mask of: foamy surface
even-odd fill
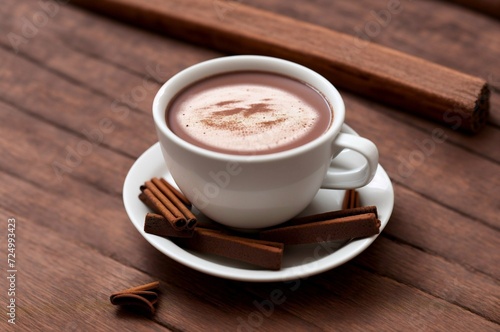
[[[323,133],[329,126],[332,116],[325,116],[325,107],[331,113],[324,98],[311,88],[300,82],[275,75],[266,74],[272,78],[260,83],[256,80],[242,78],[241,74],[218,76],[219,81],[212,79],[206,81],[206,86],[199,84],[181,94],[170,108],[172,113],[169,119],[169,125],[176,134],[193,143],[213,150],[241,154],[261,154],[284,150],[301,145]],[[288,81],[284,86],[280,79],[294,82],[291,87]],[[238,76],[232,83],[230,76]],[[323,109],[318,111],[318,102]],[[304,95],[304,89],[309,90]]]

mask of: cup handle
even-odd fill
[[[349,189],[358,188],[367,185],[373,178],[377,170],[379,157],[378,150],[375,144],[369,140],[359,136],[341,132],[336,138],[333,144],[334,151],[341,151],[337,157],[333,158],[324,180],[323,179],[322,188],[331,189]],[[347,151],[343,149],[349,149],[357,153],[352,152],[346,157],[342,157],[342,154]]]

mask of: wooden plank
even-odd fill
[[[138,92],[136,97],[123,95],[129,94],[138,86],[144,85],[147,90],[154,89],[152,84],[161,84],[171,76],[185,67],[187,63],[192,64],[219,56],[219,53],[160,36],[149,32],[118,24],[105,18],[88,14],[80,9],[69,6],[61,6],[58,13],[38,33],[35,38],[29,39],[27,43],[19,45],[16,53],[34,59],[48,68],[53,69],[82,84],[110,94],[115,98],[116,93],[125,104],[150,112],[151,101],[148,96],[141,96]],[[39,7],[34,2],[13,2],[2,7],[12,12],[17,12],[21,16],[28,16]],[[0,24],[5,31],[19,32],[22,28],[15,16],[7,16]],[[1,34],[0,41],[6,49],[15,50],[7,35]],[[94,70],[97,65],[100,70]],[[72,66],[65,66],[68,62]],[[72,35],[68,36],[70,30]],[[182,57],[178,56],[182,52]],[[144,78],[147,82],[143,83]]]
[[[251,321],[263,330],[397,329],[410,330],[498,330],[498,253],[498,227],[493,188],[489,174],[498,174],[494,156],[495,136],[463,142],[454,137],[447,138],[408,178],[397,172],[402,160],[429,138],[436,125],[422,122],[414,127],[405,116],[394,119],[390,110],[348,94],[345,102],[353,108],[348,123],[361,133],[375,140],[383,152],[381,163],[395,180],[396,202],[393,218],[381,237],[366,251],[352,262],[317,276],[287,283],[256,284],[227,281],[194,271],[167,258],[142,239],[125,215],[120,194],[124,176],[136,156],[155,139],[147,102],[141,100],[132,112],[139,114],[121,119],[109,110],[110,103],[143,82],[145,66],[161,63],[163,54],[168,53],[168,63],[163,67],[172,73],[188,65],[219,54],[162,38],[80,13],[72,7],[61,7],[61,11],[26,45],[25,54],[16,55],[4,43],[0,55],[0,148],[3,153],[0,159],[0,215],[14,215],[23,222],[19,232],[23,284],[18,297],[24,304],[19,310],[20,328],[28,330],[47,330],[56,326],[70,330],[102,329],[201,330],[208,326],[221,330],[245,329],[241,325]],[[111,306],[107,297],[110,292],[153,279],[162,281],[162,301],[153,322],[132,316]],[[93,129],[103,116],[111,118],[117,127],[59,183],[50,166],[54,160],[64,161],[68,147],[77,148],[86,138],[81,129]],[[37,7],[9,0],[13,10],[0,10],[18,15],[1,21],[3,32],[3,22],[22,23],[19,17],[31,17]],[[257,306],[269,300],[273,290],[282,290],[286,299],[267,317]],[[482,155],[472,142],[487,143]],[[464,191],[478,208],[469,208]],[[482,172],[466,173],[470,166],[478,167]],[[440,186],[451,187],[450,183],[459,186],[442,191]],[[64,68],[65,56],[73,68]],[[460,158],[473,159],[461,166]],[[479,188],[466,187],[478,180]],[[459,172],[444,173],[440,167]],[[61,89],[61,93],[53,93],[50,89]],[[0,329],[8,326],[3,320]]]
[[[19,56],[0,48],[0,56],[7,65],[0,74],[0,99],[7,103],[22,106],[23,110],[65,129],[75,132],[83,139],[100,141],[99,145],[105,146],[119,151],[125,155],[137,156],[156,141],[150,115],[143,112],[133,111],[128,106],[114,104],[115,100],[97,95],[90,90],[72,82],[63,77]],[[87,138],[94,133],[97,138]],[[42,84],[38,82],[50,82],[50,84]],[[135,135],[136,131],[144,135]]]
[[[64,181],[59,181],[54,170],[54,162],[72,166],[72,158],[67,163],[68,151],[77,150],[82,141],[80,137],[59,130],[50,124],[36,121],[28,115],[6,106],[0,116],[1,129],[5,136],[0,140],[1,146],[9,146],[11,141],[17,144],[10,147],[0,163],[6,169],[20,177],[25,177],[45,188],[56,188],[64,193],[67,175],[94,186],[100,190],[118,195],[121,191],[123,180],[133,161],[102,147],[95,147],[90,155],[82,157],[81,164],[71,168],[71,172],[63,175]],[[401,186],[396,187],[397,193],[402,192],[403,201],[397,195],[395,211],[400,213],[402,221],[389,224],[388,230],[394,229],[393,234],[406,241],[446,256],[450,259],[470,265],[491,275],[499,275],[498,265],[491,260],[496,256],[481,249],[483,245],[493,249],[496,243],[498,224],[495,214],[494,196],[488,197],[486,193],[495,193],[495,178],[487,184],[479,178],[475,180],[482,186],[488,185],[492,187],[482,193],[470,189],[469,193],[477,196],[477,204],[483,204],[480,208],[485,211],[476,215],[483,221],[478,222],[430,201],[428,197],[443,198],[439,193],[447,191],[447,186],[440,192],[432,192],[431,188],[423,187],[425,196],[420,195]],[[382,163],[392,176],[406,185],[405,181],[418,185],[428,171],[425,165],[415,168],[415,174],[406,179],[403,174],[398,176],[399,166],[396,162],[386,163],[391,160],[390,151],[397,147],[381,145]],[[492,163],[473,156],[467,156],[477,160],[483,172],[472,173],[469,177],[485,175],[489,168],[493,175],[498,167],[487,166]],[[435,152],[436,156],[430,154],[429,159],[437,159],[444,163],[449,160],[448,151],[458,148],[450,146]],[[411,151],[413,142],[404,138],[404,131],[396,136],[396,141],[409,146],[405,151]],[[441,238],[456,238],[454,250],[448,251],[449,242],[441,242]],[[369,119],[371,124],[386,123],[391,120],[385,118]],[[450,191],[453,195],[461,197],[461,190]],[[429,138],[424,133],[415,132],[422,137],[422,141]],[[438,174],[435,185],[440,186],[439,177],[446,177]],[[441,169],[437,165],[431,172],[437,172]],[[462,207],[452,204],[452,208],[458,209]],[[468,202],[474,201],[474,197],[470,199],[464,197]],[[434,229],[432,233],[428,234],[428,229]],[[366,118],[357,120],[366,122]],[[38,167],[32,167],[34,161]],[[8,165],[17,165],[14,169]],[[436,223],[442,227],[436,228]],[[446,206],[448,201],[443,201]]]
[[[400,8],[387,13],[389,2],[383,1],[375,2],[370,0],[327,2],[312,0],[300,6],[290,6],[284,1],[246,0],[245,4],[323,26],[350,35],[356,39],[361,38],[417,56],[486,79],[495,86],[499,86],[500,70],[496,65],[500,46],[494,41],[498,38],[500,22],[458,6],[452,6],[445,1],[400,1]],[[231,14],[231,2],[227,2],[226,13]],[[372,21],[377,22],[379,26],[379,32],[375,27]],[[496,80],[488,79],[489,74],[495,76]],[[374,31],[369,35],[367,34],[372,26]],[[384,18],[389,22],[384,22]]]
[[[67,204],[58,204],[58,212],[46,208],[55,204],[50,198],[44,200],[44,207],[40,206],[33,210],[22,204],[12,205],[11,201],[1,202],[0,206],[17,206],[11,214],[23,222],[29,233],[19,235],[23,242],[33,241],[33,245],[25,247],[26,253],[35,252],[30,260],[18,262],[25,266],[26,273],[32,276],[26,280],[40,276],[42,280],[31,282],[47,289],[48,294],[58,291],[64,294],[55,305],[62,308],[65,303],[79,303],[81,294],[70,291],[75,287],[85,293],[85,284],[92,283],[94,278],[106,280],[106,288],[98,293],[92,289],[91,295],[86,294],[83,299],[90,297],[94,299],[97,293],[102,299],[94,309],[109,315],[117,310],[108,303],[110,293],[144,282],[136,278],[137,270],[147,271],[162,283],[162,297],[155,317],[156,321],[175,330],[200,330],[209,326],[215,326],[219,329],[226,330],[234,329],[238,324],[238,318],[255,309],[253,302],[254,298],[236,283],[229,287],[227,281],[195,272],[168,259],[145,242],[129,222],[122,217],[110,219],[108,214],[94,202],[90,204],[100,211],[99,216],[91,215],[83,212],[84,205],[75,204],[78,198]],[[284,311],[276,311],[268,323],[277,328],[289,330],[295,328],[306,330],[315,328],[310,324]],[[120,200],[102,197],[103,193],[90,192],[83,184],[81,189],[93,196],[96,201],[102,199],[114,206],[113,210],[122,215],[123,211],[119,210]],[[0,172],[0,179],[6,184],[26,189],[27,183],[10,177]],[[50,236],[40,244],[39,235],[51,232],[59,233],[56,239]],[[121,316],[114,319],[96,317],[99,324],[112,323]],[[36,187],[28,185],[35,196],[42,197],[46,191],[39,191]],[[30,317],[39,317],[47,307],[42,307],[42,312],[29,312]],[[60,273],[50,278],[51,269],[44,267],[50,265]],[[54,225],[54,220],[64,221],[65,226]],[[38,301],[25,299],[30,305],[37,306]],[[124,265],[107,263],[118,259]],[[65,319],[66,314],[60,315],[54,313],[58,319]],[[47,274],[37,274],[37,269],[45,270]],[[12,196],[18,193],[18,189],[9,191]],[[51,229],[44,232],[39,224]],[[81,281],[82,285],[71,281],[74,279]],[[70,266],[72,262],[78,262],[74,268]],[[74,249],[66,243],[76,244]],[[119,278],[119,283],[114,284],[115,278]],[[86,194],[82,200],[88,203]],[[102,259],[102,255],[114,257]],[[32,264],[31,259],[40,263]],[[132,264],[136,269],[128,267]],[[121,315],[126,319],[129,315]],[[53,251],[53,255],[46,252]]]
[[[433,137],[406,127],[388,117],[371,111],[379,106],[347,99],[349,109],[353,110],[348,116],[348,123],[353,124],[354,128],[370,138],[376,138],[376,143],[380,146],[382,164],[396,180],[403,182],[422,193],[435,198],[445,204],[450,204],[443,200],[441,193],[436,191],[436,187],[428,187],[428,182],[438,187],[441,181],[448,178],[448,171],[452,168],[465,186],[471,188],[470,194],[472,201],[463,196],[459,188],[442,184],[447,197],[457,209],[491,223],[499,209],[490,200],[480,198],[487,192],[495,193],[498,189],[495,184],[498,167],[491,163],[465,153],[454,147],[448,148],[449,144],[437,144],[429,158],[416,160],[422,165],[413,165],[410,156],[425,156],[424,152],[420,151],[420,146],[429,142]],[[3,97],[30,109],[33,114],[39,108],[43,117],[77,132],[81,130],[81,122],[98,124],[102,117],[101,109],[109,109],[111,101],[107,101],[78,86],[68,85],[64,79],[48,71],[37,69],[37,66],[5,51],[4,59],[12,63],[7,70],[11,73],[0,82],[7,94]],[[108,145],[126,150],[127,154],[138,155],[156,140],[152,128],[151,120],[137,112],[130,112],[129,118],[113,117],[117,128],[112,135],[106,135],[114,141]],[[39,88],[32,79],[52,81],[51,88]],[[135,130],[144,133],[142,143],[135,134]],[[32,97],[26,100],[23,89],[27,89]],[[25,71],[12,72],[15,67],[24,67]],[[492,181],[481,181],[489,173]],[[383,133],[387,130],[392,133],[390,138]],[[81,100],[90,100],[93,102],[83,104]],[[58,112],[51,112],[52,109],[65,110]],[[64,158],[66,152],[63,148],[61,155]],[[474,172],[473,169],[482,169],[480,173]],[[408,174],[413,170],[409,167],[415,167],[415,172]],[[454,196],[458,199],[457,203],[453,200]],[[86,109],[91,112],[81,112]],[[85,128],[90,131],[95,128]],[[378,128],[374,132],[371,128]],[[450,164],[450,155],[453,160]],[[110,117],[114,115],[109,111]],[[478,182],[480,186],[473,185]]]
[[[500,254],[497,249],[500,243],[499,230],[484,224],[473,218],[469,218],[429,200],[424,196],[417,194],[402,186],[395,185],[396,202],[391,220],[384,232],[391,237],[436,255],[440,255],[448,260],[459,264],[469,269],[480,271],[494,278],[500,275],[500,268],[496,263],[500,258]]]
[[[286,297],[286,302],[282,304],[286,309],[301,316],[325,330],[358,330],[367,329],[375,331],[381,329],[388,330],[395,329],[407,331],[422,330],[445,331],[449,329],[467,330],[476,329],[488,331],[495,331],[498,325],[482,318],[480,319],[469,311],[458,306],[454,306],[446,301],[436,298],[383,276],[373,274],[357,267],[352,264],[347,264],[335,269],[314,277],[281,284],[265,284],[258,287],[251,285],[248,288],[261,298],[266,299],[275,290],[281,291]]]
[[[478,21],[478,17],[467,17],[468,13],[451,9],[453,15],[447,14],[449,8],[430,2],[418,2],[418,6],[408,3],[402,12],[392,17],[391,24],[384,28],[382,32],[372,39],[378,43],[429,59],[429,60],[483,77],[493,86],[491,121],[498,124],[500,115],[497,111],[500,100],[497,93],[500,86],[500,73],[495,61],[498,51],[495,33],[498,29],[498,23],[479,18],[480,24],[465,24],[471,20]],[[30,39],[28,43],[20,46],[20,50],[29,49],[46,31],[72,31],[72,38],[60,37],[64,41],[63,48],[67,45],[98,58],[104,58],[108,61],[119,62],[135,71],[141,76],[145,75],[144,70],[146,66],[159,65],[162,72],[169,70],[164,64],[165,60],[169,61],[169,67],[182,65],[174,58],[170,58],[169,54],[178,49],[191,50],[182,58],[188,60],[197,56],[199,48],[160,38],[152,34],[129,27],[118,26],[103,19],[98,22],[92,17],[67,6],[61,6],[61,15],[52,16],[50,23],[39,31],[36,38]],[[323,4],[319,6],[314,5],[304,6],[301,11],[291,10],[291,6],[279,7],[279,2],[271,1],[264,4],[254,0],[251,4],[300,18],[306,21],[314,18],[314,22],[353,35],[353,40],[359,27],[374,19],[370,9],[377,10],[385,9],[373,7],[373,3],[353,2],[338,2],[330,9]],[[429,33],[424,30],[412,31],[413,24],[407,24],[414,21],[421,27],[422,23],[428,24],[433,34],[439,34],[439,42],[433,48],[421,47],[428,44]],[[446,26],[458,26],[464,31],[461,35],[478,37],[465,42],[453,35],[448,37]],[[5,31],[19,32],[19,19],[12,22],[7,18],[3,24],[8,24]],[[20,8],[37,10],[36,3],[16,3],[15,10],[19,12]],[[335,20],[321,17],[323,11],[342,12]],[[144,60],[152,56],[156,49],[158,59],[144,64]],[[482,54],[482,60],[476,56],[476,49],[488,47]],[[440,24],[444,27],[436,32],[433,27]],[[131,48],[126,53],[118,50],[123,47]],[[464,57],[450,57],[450,54],[464,54]],[[444,16],[448,21],[443,25],[439,20]],[[225,6],[230,3],[220,1],[215,3]],[[231,7],[224,8],[225,13],[231,13]],[[202,53],[212,53],[214,57],[220,55],[206,50]],[[428,12],[440,14],[428,17]],[[110,38],[110,34],[115,34],[117,38]],[[198,61],[208,58],[202,55]],[[426,15],[425,19],[421,20],[421,15]],[[458,15],[467,16],[454,19]],[[150,43],[144,40],[155,39]],[[192,59],[191,64],[198,62]]]
[[[126,74],[112,74],[108,65],[104,64],[97,69],[92,71],[87,69],[93,65],[96,60],[92,58],[84,58],[73,50],[67,50],[63,43],[54,41],[54,38],[45,39],[42,31],[39,38],[32,40],[28,46],[32,49],[30,53],[35,55],[42,54],[38,61],[45,61],[48,57],[43,55],[46,43],[54,42],[54,47],[49,49],[59,49],[62,55],[53,58],[58,58],[65,57],[78,59],[78,63],[83,65],[68,66],[56,65],[62,61],[49,61],[49,67],[58,70],[62,70],[65,75],[71,76],[75,80],[80,79],[85,82],[95,82],[97,90],[107,91],[108,94],[119,93],[115,98],[117,100],[129,100],[126,98],[121,98],[122,90],[127,92],[134,91],[134,87],[140,87],[144,78],[132,77]],[[109,56],[115,58],[120,54],[133,54],[137,49],[144,50],[143,55],[147,63],[144,67],[153,67],[156,61],[160,61],[161,56],[167,49],[161,49],[160,45],[167,46],[171,43],[168,39],[162,42],[152,35],[145,36],[142,32],[136,39],[134,34],[127,30],[123,32],[124,36],[113,32],[122,30],[112,29],[110,25],[100,21],[101,25],[97,24],[91,25],[101,29],[92,32],[101,31],[112,31],[114,34],[114,38],[105,38],[101,36],[97,40],[104,40],[105,45],[95,51],[109,53],[110,49],[114,52]],[[495,142],[500,135],[500,131],[497,131],[489,129],[487,133],[492,135],[491,139],[486,141],[492,144],[482,144],[477,147],[474,138],[458,135],[452,131],[447,131],[448,134],[453,135],[454,141],[458,141],[463,145],[470,147],[475,145],[475,149],[483,150],[483,154],[489,155],[493,154],[494,159],[499,160],[498,151]],[[128,46],[126,50],[120,51],[120,40],[125,39],[125,34],[137,44],[134,47]],[[113,77],[113,79],[106,80],[102,80],[95,79],[93,72],[104,72]],[[140,99],[141,109],[148,112],[149,95]],[[155,54],[149,48],[152,42],[160,48],[159,54]],[[68,22],[58,22],[57,26],[61,26],[62,31],[70,30],[71,27],[63,27]],[[90,36],[80,38],[79,42],[86,44]],[[437,127],[431,124],[426,124],[429,131]],[[392,111],[392,116],[403,116],[396,111]],[[129,86],[121,82],[134,82]],[[165,69],[169,67],[162,65],[161,73]],[[120,84],[124,84],[124,88],[120,89]],[[424,127],[426,122],[420,121],[420,122]],[[101,84],[100,81],[105,81],[107,84]],[[182,49],[187,53],[190,49]],[[176,60],[174,56],[168,60]],[[85,21],[80,23],[85,26]],[[412,121],[418,121],[415,117]],[[113,40],[117,44],[112,44]],[[66,17],[64,14],[60,17]],[[110,82],[114,84],[108,84]]]
[[[259,312],[255,303],[262,304],[274,289],[285,290],[295,285],[292,291],[284,294],[286,301],[275,308],[272,316],[263,320],[262,328],[301,328],[312,329],[316,326],[326,328],[332,324],[344,327],[365,324],[358,319],[369,319],[370,327],[383,328],[389,322],[395,323],[399,320],[407,327],[417,321],[422,324],[435,320],[443,320],[436,324],[437,328],[459,324],[468,328],[477,328],[486,331],[494,327],[491,322],[461,308],[384,277],[380,277],[354,267],[350,264],[311,279],[322,287],[317,288],[308,281],[300,280],[301,284],[288,283],[263,285],[229,282],[209,277],[179,266],[170,260],[165,270],[165,259],[147,244],[132,237],[123,243],[124,237],[117,237],[115,225],[104,225],[100,218],[92,217],[86,223],[81,217],[81,208],[76,208],[73,217],[80,221],[71,225],[80,235],[75,237],[56,227],[64,241],[47,237],[48,249],[40,250],[41,257],[51,257],[46,250],[51,250],[59,257],[73,257],[68,261],[78,261],[67,275],[64,269],[57,268],[72,280],[71,273],[79,273],[79,280],[86,284],[95,278],[95,271],[81,272],[90,266],[102,266],[93,250],[85,259],[81,259],[82,244],[74,250],[67,243],[83,241],[107,255],[111,254],[114,258],[154,275],[169,287],[164,290],[166,299],[160,305],[168,305],[168,310],[158,309],[157,320],[163,324],[180,328],[192,328],[205,326],[216,316],[218,328],[236,328],[242,320],[248,320],[252,312]],[[15,212],[28,226],[43,223],[52,228],[55,223],[46,220],[39,210],[18,205]],[[37,188],[12,178],[0,175],[1,181],[13,189],[9,192],[15,197],[17,193],[27,189],[37,198]],[[100,231],[108,234],[104,243],[96,247],[95,227],[100,223]],[[128,268],[114,269],[108,281],[112,281],[116,272],[124,280],[130,280]],[[93,228],[94,237],[81,236],[82,228]],[[61,289],[61,285],[52,283],[48,289],[54,292]],[[35,232],[31,237],[34,243],[38,245],[40,232]],[[42,261],[40,268],[52,261],[39,259],[35,256],[31,259]],[[204,302],[199,301],[190,292],[203,297]],[[412,312],[410,324],[405,318]],[[303,303],[316,303],[310,308]],[[45,215],[53,215],[54,211],[46,211]],[[360,318],[359,310],[367,313]],[[113,228],[115,234],[109,233],[108,228]],[[37,250],[27,246],[30,253]],[[191,319],[192,315],[197,317],[196,322]],[[48,201],[40,209],[46,209]],[[260,296],[248,295],[247,291]],[[336,307],[333,313],[328,308]],[[21,234],[20,238],[31,236]],[[398,311],[395,307],[406,308]],[[387,264],[400,264],[396,261]],[[325,286],[330,292],[323,291]],[[311,287],[317,291],[311,293]],[[179,275],[186,276],[179,279]]]
[[[62,26],[57,26],[60,35],[56,36],[49,31],[43,30],[24,47],[19,49],[17,55],[69,80],[73,83],[91,91],[95,95],[113,100],[113,106],[116,110],[122,105],[126,105],[133,111],[150,113],[152,99],[159,88],[161,83],[171,76],[173,68],[166,64],[144,58],[140,63],[144,65],[139,72],[129,71],[118,64],[113,64],[80,52],[70,47],[63,39],[67,33]],[[29,15],[30,11],[36,8],[36,3],[19,3],[16,9],[20,10],[25,15]],[[16,30],[16,19],[12,17],[1,22],[5,31]],[[6,34],[2,34],[0,38],[0,42],[6,50],[12,51],[11,45]],[[58,19],[57,15],[54,20]]]
[[[354,261],[365,268],[370,269],[379,275],[388,277],[401,283],[411,285],[425,292],[451,303],[458,304],[465,309],[480,315],[500,325],[500,290],[497,279],[498,274],[487,276],[438,256],[412,247],[392,241],[382,236],[367,250]],[[489,251],[495,258],[491,259],[491,265],[498,261],[498,254]],[[403,222],[398,218],[392,218],[391,224]],[[389,261],[398,261],[400,264],[385,264]],[[448,253],[453,252],[454,247]]]
[[[77,244],[54,231],[39,225],[25,213],[14,208],[7,210],[0,207],[0,216],[14,216],[16,220],[16,262],[17,266],[15,294],[14,298],[17,303],[15,325],[16,329],[27,331],[47,331],[58,330],[71,331],[96,330],[131,330],[170,331],[170,329],[161,325],[154,321],[140,316],[135,317],[113,307],[109,301],[109,296],[113,291],[150,281],[152,277],[100,254],[90,247]],[[5,318],[0,321],[0,328],[5,331],[12,328]],[[0,249],[3,257],[7,257],[6,245]],[[167,287],[161,287],[167,297],[170,291]]]
[[[374,140],[381,152],[381,163],[397,181],[403,182],[414,189],[447,205],[451,205],[461,211],[493,225],[498,209],[488,197],[482,198],[487,193],[494,193],[498,191],[497,180],[498,165],[474,156],[431,136],[409,127],[404,126],[388,117],[372,111],[379,106],[351,99],[345,99],[352,112],[348,113],[347,121],[364,135]],[[23,106],[34,111],[40,109],[47,119],[78,132],[82,122],[98,124],[103,117],[99,109],[110,109],[108,102],[77,86],[68,85],[66,81],[48,71],[40,70],[33,64],[6,52],[4,58],[13,63],[6,71],[12,72],[16,66],[24,67],[27,71],[5,76],[0,82],[6,93],[5,97],[13,103],[28,104]],[[107,143],[115,148],[126,149],[127,154],[138,155],[156,140],[151,121],[142,113],[130,112],[128,117],[116,116],[112,118],[117,127],[111,135],[106,135],[116,143]],[[469,193],[472,200],[462,195],[462,191],[459,187],[446,185],[442,182],[448,179],[451,170],[466,188],[470,188]],[[52,82],[51,87],[41,88],[37,87],[36,80],[48,80]],[[30,98],[26,100],[23,88],[32,94]],[[427,153],[425,146],[432,143],[433,147]],[[145,134],[138,139],[135,130]],[[65,112],[51,112],[50,110],[59,108]],[[92,100],[92,103],[83,104],[81,100]],[[385,135],[386,130],[392,133],[390,137]],[[492,181],[482,181],[486,177],[490,177]],[[83,108],[91,112],[82,112]],[[109,110],[110,118],[114,115]]]
[[[120,195],[110,192],[104,192],[73,176],[66,178],[61,186],[55,187],[47,183],[51,172],[43,167],[47,160],[36,156],[36,140],[52,137],[59,138],[51,142],[56,152],[63,144],[72,144],[80,138],[65,132],[57,133],[58,129],[20,112],[11,111],[0,119],[1,131],[16,142],[16,146],[10,146],[9,151],[0,162],[0,169],[8,169],[11,174],[21,178],[25,170],[10,165],[28,165],[33,171],[28,175],[30,183],[9,177],[2,179],[3,185],[0,194],[4,198],[0,206],[15,207],[16,214],[23,214],[25,218],[56,231],[66,238],[82,242],[127,264],[161,277],[170,284],[203,295],[209,290],[216,292],[218,287],[225,287],[225,281],[209,277],[210,287],[205,284],[207,276],[190,270],[168,259],[147,244],[128,221],[123,209]],[[498,246],[498,236],[487,227],[449,211],[403,188],[397,187],[397,204],[392,220],[384,233],[417,247],[438,254],[455,263],[494,276],[499,273],[495,263],[497,256],[483,248]],[[97,165],[108,162],[117,164],[124,163],[123,157],[115,153],[97,150],[88,161]],[[400,257],[384,259],[386,266],[375,269],[382,274],[401,266]],[[465,307],[472,307],[489,318],[490,313],[477,305],[475,298],[463,297],[458,303]],[[211,295],[211,301],[217,303],[230,295],[226,292]],[[416,260],[428,261],[427,254],[411,251]],[[474,273],[464,275],[478,281],[478,286],[483,286],[481,275]],[[248,303],[245,310],[251,310],[252,296],[239,294],[238,298],[244,298]],[[124,178],[124,172],[118,170],[111,180],[116,181]],[[417,284],[422,276],[416,273],[411,276]],[[426,290],[432,294],[440,291],[437,286]],[[7,146],[12,140],[2,139],[0,146]],[[189,279],[178,280],[176,276],[189,274]],[[452,248],[449,243],[441,240],[455,238]],[[236,316],[245,317],[244,311],[235,311]],[[23,126],[27,128],[22,135],[16,135]],[[78,196],[68,196],[67,192],[79,192]],[[68,220],[55,224],[52,220]],[[99,214],[89,212],[89,206]],[[166,263],[169,267],[167,272],[164,267]],[[184,320],[178,324],[188,324]],[[458,283],[466,282],[459,278]],[[465,268],[455,268],[461,271]],[[81,168],[87,172],[86,167]]]
[[[50,26],[43,30],[23,48],[18,52],[33,61],[41,64],[48,69],[79,84],[84,88],[111,100],[120,102],[135,110],[150,114],[150,106],[154,93],[161,83],[176,72],[190,65],[220,55],[211,51],[200,49],[149,33],[118,25],[99,17],[89,17],[75,11],[73,7],[61,8],[61,14],[53,18],[55,28],[49,31]],[[417,117],[408,118],[408,114],[378,106],[377,111],[386,113],[412,126],[418,126],[430,134],[436,127],[443,128],[449,137],[449,141],[464,147],[496,161],[500,161],[500,152],[496,143],[500,138],[500,130],[488,126],[477,136],[466,136]],[[17,3],[16,10],[27,16],[36,3]],[[78,34],[73,36],[69,42],[64,35],[72,28],[76,21],[79,25]],[[5,30],[14,30],[15,19],[9,18],[0,23],[5,25]],[[10,48],[5,35],[0,35],[0,44]],[[345,94],[346,102],[350,98],[359,99],[356,95]],[[493,95],[493,100],[500,95]],[[180,55],[173,57],[173,53]]]

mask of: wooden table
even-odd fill
[[[380,149],[380,161],[393,182],[396,197],[394,211],[386,229],[366,251],[344,265],[321,274],[296,281],[293,288],[287,283],[252,283],[226,280],[200,273],[171,260],[148,244],[132,225],[124,209],[121,194],[125,175],[139,155],[157,141],[150,112],[151,101],[160,85],[179,70],[222,54],[117,22],[70,5],[65,2],[3,0],[0,9],[0,172],[1,264],[0,301],[2,309],[0,329],[26,331],[169,331],[248,331],[255,327],[267,331],[363,330],[384,331],[500,331],[500,22],[491,17],[445,1],[401,1],[403,8],[369,40],[487,79],[492,87],[490,123],[477,135],[469,136],[350,93],[343,92],[348,110],[347,123],[362,135],[374,141]],[[375,18],[374,13],[386,8],[388,1],[310,1],[304,2],[248,0],[244,3],[357,36]],[[111,306],[109,299],[111,292],[159,279],[162,295],[155,315],[150,318]],[[265,312],[258,309],[276,290],[283,291],[284,301]],[[446,139],[437,141],[432,136],[436,128],[444,130]],[[15,234],[15,250],[8,251],[8,234]],[[8,253],[15,253],[14,265],[8,267]]]

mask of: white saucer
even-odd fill
[[[284,281],[307,277],[336,267],[350,260],[363,251],[376,239],[377,235],[367,238],[342,243],[332,242],[318,244],[291,246],[285,247],[282,269],[278,271],[264,270],[231,260],[184,250],[166,238],[145,233],[143,229],[145,215],[149,210],[138,198],[141,184],[153,177],[163,177],[171,183],[175,184],[164,162],[159,143],[156,143],[143,153],[132,166],[124,182],[123,193],[124,206],[131,221],[144,238],[157,249],[169,257],[193,269],[212,275],[228,279],[257,282]],[[358,189],[362,205],[373,205],[377,206],[382,231],[387,224],[394,205],[394,194],[391,182],[383,168],[379,165],[375,177],[367,186]],[[331,190],[321,189],[312,202],[301,214],[306,215],[340,209],[344,194],[344,190]],[[333,160],[339,168],[349,164],[349,159],[358,157],[351,150],[345,150]],[[356,134],[350,127],[344,125],[343,131]]]

